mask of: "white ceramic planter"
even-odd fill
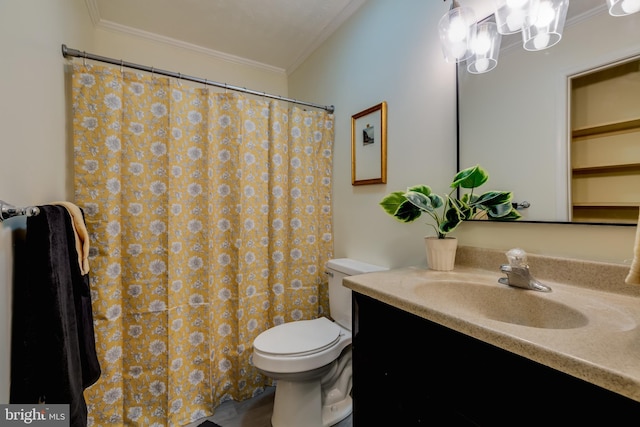
[[[457,238],[451,237],[446,237],[443,239],[431,236],[425,237],[427,260],[428,267],[433,270],[444,271],[449,271],[453,270],[455,262],[455,257],[458,243]]]

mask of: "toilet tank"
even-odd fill
[[[352,314],[352,295],[350,289],[343,286],[342,281],[343,277],[372,272],[387,270],[387,268],[347,258],[329,260],[326,265],[326,271],[328,278],[329,302],[330,306],[330,315],[335,321],[346,329],[351,330]]]

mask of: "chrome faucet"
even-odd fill
[[[526,254],[522,249],[516,248],[507,252],[508,264],[501,265],[500,270],[505,273],[506,273],[507,277],[503,277],[499,279],[499,283],[511,286],[516,287],[544,292],[550,292],[551,288],[543,284],[531,275],[529,268],[526,262]]]

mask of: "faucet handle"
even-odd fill
[[[518,248],[514,248],[506,252],[506,255],[510,266],[515,267],[527,267],[527,256],[526,252],[522,249]]]

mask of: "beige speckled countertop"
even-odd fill
[[[640,403],[640,286],[627,285],[623,282],[629,267],[622,265],[571,260],[529,255],[532,275],[552,288],[552,292],[546,293],[512,288],[498,283],[500,264],[507,263],[503,252],[467,247],[459,247],[454,272],[441,272],[429,270],[425,267],[411,267],[347,277],[343,284],[355,291],[447,327],[633,399]],[[533,320],[542,326],[528,326],[495,319],[490,302],[493,297],[501,300],[494,305],[505,307],[510,311],[513,304],[529,304],[533,312],[543,311],[545,318]],[[488,296],[488,303],[479,300]],[[472,283],[472,288],[466,288],[466,283]],[[541,303],[541,311],[535,303]]]

